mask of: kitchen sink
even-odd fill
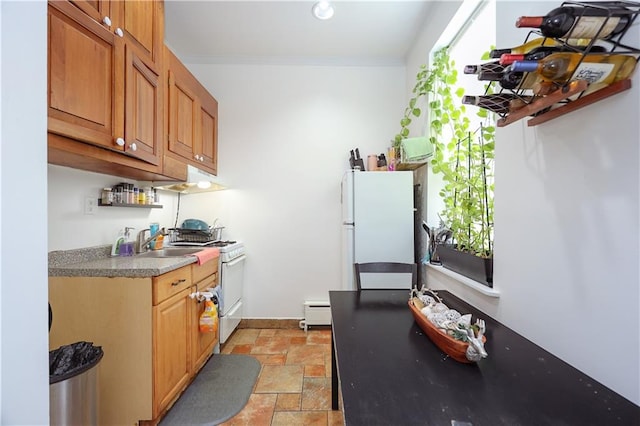
[[[179,257],[187,255],[193,254],[202,250],[201,248],[179,247],[168,247],[158,250],[153,250],[142,253],[136,255],[137,257],[154,258],[158,258]]]

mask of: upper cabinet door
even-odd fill
[[[107,0],[70,0],[72,4],[78,8],[97,22],[103,24],[106,28],[110,28],[112,24],[112,18],[110,10],[111,1]]]
[[[117,122],[123,115],[124,106],[114,101],[118,88],[122,86],[122,72],[115,72],[122,64],[119,59],[122,55],[123,45],[113,34],[68,2],[51,2],[48,7],[48,127],[49,132],[112,149],[122,151],[124,148],[116,143],[113,136]]]
[[[200,102],[201,131],[200,134],[200,156],[199,160],[203,167],[212,173],[217,175],[217,154],[218,140],[217,136],[218,112],[218,102],[206,91],[201,95]]]
[[[162,136],[162,88],[160,84],[160,76],[140,57],[127,44],[126,48],[125,105],[126,114],[125,127],[125,153],[155,165],[160,164],[161,157],[160,153]]]
[[[168,150],[188,160],[194,160],[197,137],[199,104],[195,93],[185,77],[178,69],[169,71],[169,131]]]
[[[116,17],[116,26],[123,31],[127,44],[136,49],[138,55],[144,58],[149,62],[158,67],[161,65],[161,58],[163,50],[164,34],[164,5],[162,1],[136,0],[128,0],[126,1],[119,1],[112,3],[112,9],[117,7],[117,12],[112,12]]]

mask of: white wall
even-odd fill
[[[1,1],[0,6],[1,79],[0,136],[0,360],[0,423],[8,425],[48,425],[49,405],[47,289],[46,158],[46,2],[17,2]]]
[[[634,402],[640,404],[640,303],[638,262],[640,257],[638,238],[640,234],[638,116],[640,109],[639,80],[637,70],[630,90],[533,128],[526,127],[526,119],[499,129],[496,136],[495,245],[494,285],[501,293],[499,300],[484,297],[449,280],[440,280],[437,273],[430,274],[433,286],[447,288],[479,307],[522,335]],[[513,26],[517,17],[523,15],[542,15],[557,6],[557,2],[500,1],[497,6],[497,46],[507,47],[521,44],[527,32]],[[624,39],[629,45],[640,46],[640,31],[636,24]]]
[[[184,197],[184,210],[194,216],[218,217],[226,227],[224,237],[244,240],[248,253],[245,274],[246,318],[302,318],[304,299],[328,299],[328,290],[340,288],[341,247],[340,242],[340,180],[348,165],[348,151],[358,146],[362,155],[385,152],[398,129],[397,125],[404,102],[405,67],[334,67],[282,65],[228,65],[186,64],[194,74],[219,101],[219,175],[231,183],[233,190]]]
[[[127,226],[135,228],[131,233],[135,237],[140,230],[149,228],[149,223],[156,222],[166,228],[174,226],[177,206],[177,194],[164,191],[160,191],[160,201],[162,208],[115,207],[97,207],[93,215],[85,215],[84,206],[86,197],[98,198],[103,187],[110,187],[121,182],[137,183],[136,181],[102,174],[88,172],[55,165],[48,165],[48,219],[49,251],[63,250],[109,244],[113,243],[120,230]]]

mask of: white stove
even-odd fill
[[[217,247],[220,251],[220,258],[221,262],[229,262],[244,255],[245,253],[245,247],[243,243],[238,241],[218,241],[206,247]]]
[[[220,319],[219,328],[219,336],[220,344],[224,344],[231,334],[239,324],[242,317],[242,301],[244,274],[244,262],[246,258],[244,243],[237,241],[228,241],[202,241],[198,242],[188,241],[174,241],[170,245],[177,246],[214,247],[220,249],[219,266],[219,293],[220,297],[219,304],[219,315]]]

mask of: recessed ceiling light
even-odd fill
[[[312,11],[313,15],[318,19],[323,20],[327,20],[331,18],[334,14],[334,9],[330,2],[326,0],[321,0],[314,4]]]

